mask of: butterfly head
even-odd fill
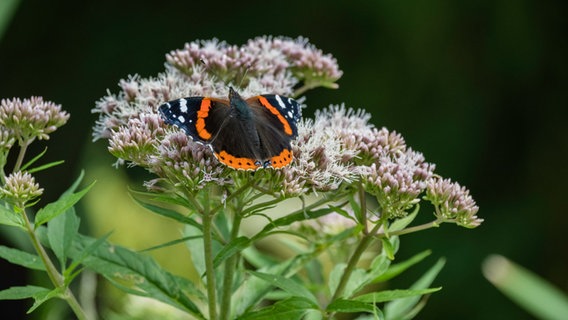
[[[246,101],[231,87],[229,87],[229,97],[230,105],[231,109],[235,110],[237,115],[241,118],[246,119],[252,118],[252,114],[248,105]]]

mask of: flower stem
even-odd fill
[[[88,318],[70,289],[66,285],[63,277],[57,270],[44,248],[41,244],[29,219],[24,209],[21,213],[22,214],[27,231],[28,234],[36,251],[40,257],[46,269],[48,276],[55,287],[63,290],[62,298],[66,301],[79,320],[86,320]]]
[[[336,289],[331,301],[333,301],[341,297],[349,280],[351,275],[360,259],[362,255],[371,243],[374,238],[375,233],[378,231],[382,224],[380,220],[371,231],[370,233],[364,235],[363,239],[359,243],[349,261],[344,271],[337,288]]]
[[[212,222],[214,215],[212,215],[209,206],[209,200],[208,193],[205,193],[206,197],[206,202],[203,213],[203,231],[204,251],[204,255],[206,271],[207,293],[208,298],[209,316],[209,320],[216,320],[217,318],[216,296],[215,273],[213,260],[212,237]]]
[[[231,310],[231,300],[233,280],[235,271],[238,261],[238,253],[235,253],[225,261],[225,266],[223,284],[223,291],[221,301],[221,313],[220,320],[228,320],[230,316]],[[240,226],[242,219],[242,211],[240,207],[239,210],[235,210],[233,224],[230,237],[229,243],[233,242],[238,237]]]
[[[25,141],[21,143],[20,144],[20,148],[19,153],[17,158],[16,163],[14,166],[13,172],[18,172],[20,169],[23,162],[24,157],[27,150],[27,148],[32,141]]]
[[[434,227],[439,227],[440,223],[449,221],[442,219],[438,219],[431,222],[407,228],[398,231],[388,232],[389,236],[397,236],[416,232],[428,229]],[[376,236],[381,237],[385,236],[385,234],[384,233],[380,233]]]

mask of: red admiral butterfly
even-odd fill
[[[299,103],[293,99],[277,95],[263,95],[255,96],[245,100],[237,92],[230,88],[228,100],[206,97],[189,97],[171,101],[161,105],[158,110],[165,122],[180,128],[196,142],[209,146],[218,160],[231,168],[245,170],[255,170],[268,167],[281,168],[289,164],[292,160],[291,140],[297,137],[297,123],[301,116],[301,108]]]

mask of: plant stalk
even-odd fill
[[[345,289],[350,277],[354,270],[362,255],[371,243],[374,238],[375,233],[378,231],[382,224],[380,220],[371,231],[369,234],[365,234],[363,238],[356,248],[347,265],[342,276],[333,296],[331,302],[341,297]]]
[[[441,219],[437,219],[437,220],[427,223],[411,227],[396,231],[390,232],[387,234],[390,236],[397,236],[416,232],[424,230],[435,227],[439,227],[440,223],[445,222],[452,222],[447,220]],[[376,236],[381,237],[385,236],[385,234],[384,233],[380,233]]]
[[[231,312],[231,304],[232,288],[234,277],[234,275],[238,261],[238,253],[235,253],[225,261],[224,272],[223,286],[223,290],[221,300],[221,313],[220,320],[228,320],[230,316]],[[233,242],[238,237],[239,233],[240,226],[242,219],[242,210],[236,210],[234,216],[233,224],[230,237],[229,243]]]
[[[62,297],[68,304],[79,320],[87,320],[88,318],[77,300],[70,289],[65,284],[63,276],[59,273],[44,248],[41,244],[29,219],[24,209],[21,214],[22,214],[28,234],[36,251],[40,257],[46,269],[48,276],[55,287],[64,290]],[[23,206],[19,207],[23,209]]]
[[[211,214],[209,206],[209,200],[208,193],[205,193],[206,203],[203,213],[203,231],[204,251],[204,255],[206,271],[207,293],[208,298],[209,316],[209,320],[216,320],[217,318],[215,273],[213,260],[212,237],[212,221],[214,216]]]
[[[20,144],[20,148],[18,156],[16,162],[14,166],[13,172],[18,172],[20,169],[23,162],[24,157],[27,150],[27,148],[32,141],[25,141]]]

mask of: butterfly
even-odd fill
[[[233,88],[229,88],[228,100],[224,99],[197,96],[178,99],[164,103],[158,109],[165,123],[179,127],[196,142],[209,146],[218,160],[223,164],[234,169],[255,171],[260,168],[282,168],[291,163],[293,156],[290,142],[298,136],[297,123],[301,117],[301,105],[294,99],[274,94],[259,95],[244,100]]]

